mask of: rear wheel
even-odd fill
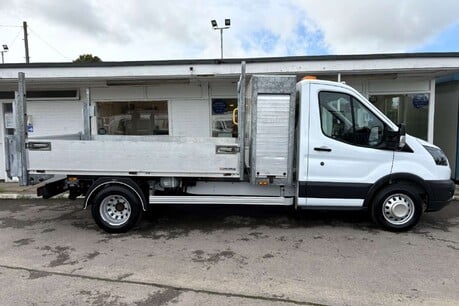
[[[384,188],[378,193],[373,202],[371,209],[372,218],[376,223],[389,230],[394,231],[404,231],[409,229],[416,225],[421,217],[423,205],[423,201],[417,189],[411,185],[407,184],[400,184],[398,185],[391,185]]]
[[[100,191],[94,196],[94,200],[91,209],[93,217],[96,223],[104,230],[111,233],[119,233],[126,232],[136,225],[140,220],[142,213],[142,207],[139,199],[135,193],[127,187],[114,185],[105,188]]]

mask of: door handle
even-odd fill
[[[26,148],[32,151],[51,151],[51,142],[30,142],[26,143]]]
[[[216,154],[237,154],[239,151],[240,153],[239,147],[234,145],[217,145],[216,148]]]
[[[315,147],[314,150],[316,151],[331,152],[332,150],[332,149],[326,146],[323,146],[319,147]]]

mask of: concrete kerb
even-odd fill
[[[36,195],[36,190],[39,185],[33,186],[21,186],[16,182],[0,182],[0,199],[9,199],[13,200],[20,199],[40,199],[42,198]],[[64,199],[68,198],[68,192],[60,194],[52,198],[60,199]]]
[[[27,194],[9,193],[0,193],[0,199],[12,199],[10,200],[17,199],[36,199],[40,198],[36,195],[32,194]]]
[[[0,199],[16,200],[17,199],[41,199],[43,198],[36,195],[37,194],[33,194],[11,193],[0,193]],[[68,193],[62,193],[64,194],[57,195],[52,198],[53,199],[68,199]]]

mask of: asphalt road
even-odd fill
[[[165,305],[169,304],[188,305],[293,305],[297,304],[356,305],[398,304],[459,305],[459,202],[454,202],[441,212],[425,214],[417,228],[407,233],[392,233],[381,230],[372,224],[365,214],[352,212],[328,213],[316,212],[297,215],[283,208],[245,207],[168,207],[155,209],[137,228],[126,234],[112,235],[100,231],[93,222],[90,211],[81,210],[81,201],[51,200],[0,200],[0,305],[42,304],[67,305],[91,304],[96,305]]]

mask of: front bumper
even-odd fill
[[[428,187],[429,191],[429,197],[426,211],[437,211],[441,209],[453,200],[454,195],[455,191],[455,183],[451,180],[437,180],[435,181],[425,181]]]

